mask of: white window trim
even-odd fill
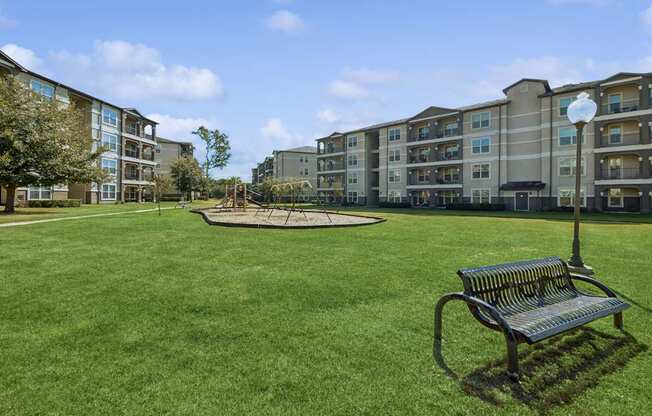
[[[28,186],[27,189],[27,200],[36,200],[40,201],[45,200],[52,200],[53,198],[53,187],[51,186],[40,186],[36,185],[38,186]],[[38,198],[33,198],[31,197],[31,193],[32,189],[38,189],[38,194],[39,194]],[[42,197],[43,191],[43,189],[49,189],[50,198],[44,198]]]
[[[103,108],[101,113],[101,117],[102,123],[108,125],[108,126],[117,127],[118,125],[118,121],[119,115],[117,110],[115,110],[108,108]],[[105,120],[104,113],[107,112],[111,112],[115,113],[116,117],[115,116],[116,123],[114,124],[110,123],[106,121]]]
[[[401,181],[401,169],[390,169],[388,172],[388,182],[391,183],[400,183]],[[392,173],[394,173],[394,176],[392,176]]]
[[[119,142],[118,137],[116,134],[107,132],[102,132],[101,143],[102,146],[106,145],[105,144],[105,135],[108,136],[115,138],[115,150],[108,146],[110,152],[112,152],[117,153],[119,149]]]
[[[562,107],[561,102],[563,100],[569,99],[570,100],[569,107],[572,102],[573,102],[573,97],[560,97],[558,100],[558,116],[561,117],[567,117],[567,114],[562,114],[561,111]],[[568,109],[568,106],[564,108]]]
[[[561,147],[565,147],[576,146],[576,142],[574,145],[573,143],[567,144],[562,144],[561,141],[561,130],[566,129],[575,129],[575,135],[576,141],[577,143],[577,133],[578,135],[577,129],[573,126],[565,126],[561,127],[558,127],[557,136],[558,141],[558,145]],[[582,144],[586,144],[586,131],[582,136]]]
[[[401,139],[401,129],[397,127],[393,128],[388,128],[387,134],[388,138],[388,142],[393,142],[400,141]],[[397,131],[398,133],[398,138],[392,138],[392,132],[394,132]]]
[[[100,200],[113,201],[115,201],[117,198],[117,185],[114,183],[110,183],[106,184],[102,184],[102,186],[100,190]],[[113,192],[115,196],[112,198],[104,198],[104,187],[107,186],[111,186],[115,188],[114,192]]]
[[[619,198],[620,202],[618,205],[612,205],[611,203],[611,199],[612,197],[608,191],[607,194],[607,204],[609,208],[624,208],[624,194],[621,189],[621,193]]]
[[[472,131],[473,130],[477,130],[482,129],[491,128],[492,122],[492,118],[491,111],[482,111],[484,112],[479,112],[471,114],[471,120],[470,122]],[[488,114],[489,116],[489,122],[488,126],[484,127],[482,125],[482,115],[484,114]],[[480,116],[480,126],[478,127],[474,127],[473,124],[473,117],[477,115],[477,116]]]
[[[491,178],[491,163],[476,163],[471,165],[471,179],[474,180],[490,180]],[[482,166],[484,165],[488,165],[489,167],[488,171],[489,175],[488,177],[484,178],[482,177],[478,178],[474,178],[473,175],[474,167],[476,166],[480,166],[480,172],[482,172]]]
[[[608,126],[607,125],[608,143],[611,144],[622,144],[623,140],[624,130],[624,126],[621,122],[620,124],[612,124]],[[611,129],[613,128],[619,128],[620,130],[620,141],[618,142],[612,142],[611,137]]]
[[[358,143],[358,137],[356,136],[350,136],[347,141],[348,147],[350,148],[357,147]]]
[[[484,137],[473,138],[471,142],[471,153],[474,154],[486,154],[491,153],[492,142],[492,138],[489,136],[482,136]],[[482,144],[479,145],[480,150],[479,152],[475,152],[474,150],[476,146],[475,147],[475,142],[478,141],[481,143],[483,140],[489,140],[489,148],[487,152],[482,151]]]
[[[561,173],[562,161],[565,160],[575,161],[577,159],[573,156],[568,156],[564,157],[559,157],[558,162],[558,176],[563,177],[574,177],[575,175],[572,171],[572,164],[571,167],[571,173],[567,174],[568,175],[564,174]],[[582,157],[581,168],[582,166],[581,172],[581,176],[586,176],[586,161],[585,157]]]
[[[102,158],[101,161],[101,168],[104,169],[104,162],[107,161],[115,163],[115,172],[111,173],[112,172],[107,172],[112,175],[117,175],[118,167],[118,163],[117,159],[109,158]]]
[[[491,189],[489,188],[473,188],[475,189],[471,189],[471,203],[476,203],[474,194],[476,190],[477,191],[480,192],[487,191],[488,195],[488,202],[486,203],[491,203]],[[482,200],[482,198],[480,198],[481,200],[477,203],[483,203]]]
[[[575,188],[559,188],[557,192],[557,207],[574,207],[574,196]],[[570,192],[571,195],[570,198],[571,203],[568,205],[562,205],[560,201],[561,201],[561,192]],[[584,187],[580,188],[581,203],[580,207],[586,207],[587,199],[586,195],[586,191]]]
[[[391,162],[399,162],[401,158],[400,157],[400,149],[398,148],[394,148],[396,149],[389,149],[388,152],[388,161]]]

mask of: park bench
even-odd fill
[[[463,280],[464,292],[446,294],[436,303],[433,353],[436,360],[440,356],[442,332],[442,311],[445,304],[451,300],[465,301],[471,313],[481,324],[504,334],[507,343],[508,373],[512,380],[518,381],[519,375],[517,345],[522,342],[532,344],[609,315],[614,315],[614,326],[621,330],[623,326],[622,311],[628,308],[628,304],[619,300],[611,289],[593,278],[570,272],[566,263],[557,257],[539,259],[484,267],[459,270],[458,275]],[[606,296],[598,296],[580,291],[574,286],[573,280],[586,282],[599,288]]]
[[[179,208],[186,209],[189,205],[190,207],[190,202],[185,200],[182,200],[178,201],[175,207],[175,208]]]

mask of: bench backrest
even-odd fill
[[[458,274],[463,281],[465,293],[483,300],[497,307],[501,310],[514,310],[514,308],[525,307],[530,308],[541,305],[558,302],[578,295],[571,281],[567,265],[557,256],[540,259],[475,268],[459,270]]]

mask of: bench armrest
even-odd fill
[[[485,310],[496,322],[506,334],[512,335],[512,330],[511,328],[502,315],[495,307],[479,298],[460,292],[446,294],[438,301],[437,306],[439,310],[444,304],[450,300],[460,300]]]
[[[609,288],[605,285],[597,280],[585,275],[580,274],[576,273],[570,273],[571,278],[577,280],[585,282],[593,285],[597,287],[603,291],[607,296],[615,298],[617,297],[615,293]]]

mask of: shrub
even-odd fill
[[[28,207],[35,208],[59,208],[80,207],[81,201],[77,199],[67,199],[65,200],[32,200],[28,201]]]
[[[380,208],[410,208],[412,205],[408,202],[382,202],[382,201],[378,204]]]
[[[488,203],[479,204],[467,203],[452,203],[446,205],[446,209],[457,210],[461,210],[484,211],[501,211],[505,210],[505,204],[493,203],[494,204]]]

